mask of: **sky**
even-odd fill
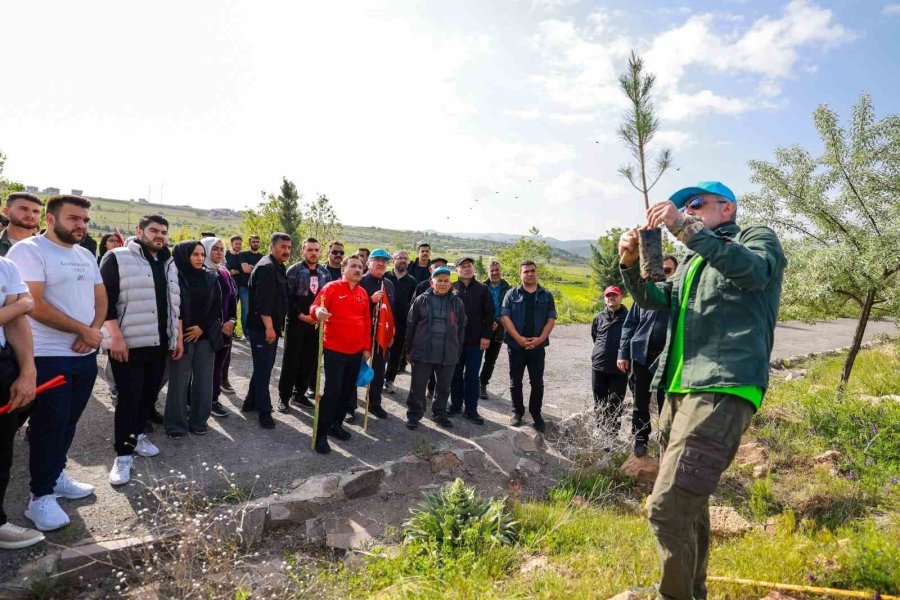
[[[873,0],[664,2],[659,1],[515,0],[277,2],[268,0],[157,0],[153,2],[33,0],[0,3],[0,71],[4,80],[0,111],[0,151],[8,155],[5,176],[32,186],[82,189],[86,195],[238,209],[255,206],[262,191],[276,191],[286,175],[307,200],[326,193],[344,224],[452,232],[526,233],[531,226],[560,239],[595,238],[611,227],[636,224],[643,218],[643,199],[616,171],[630,156],[615,134],[627,106],[617,80],[634,49],[657,77],[654,99],[661,126],[653,146],[672,149],[675,166],[651,193],[651,201],[663,201],[675,190],[702,180],[722,180],[739,194],[754,190],[746,161],[771,158],[776,147],[798,143],[813,150],[820,147],[810,115],[825,103],[846,117],[862,90],[871,94],[880,115],[899,112],[900,4]]]

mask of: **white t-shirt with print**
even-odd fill
[[[28,287],[24,282],[16,265],[11,261],[4,257],[0,257],[0,306],[4,305],[7,297],[12,296],[28,292]],[[5,346],[6,340],[2,325],[0,325],[0,347]]]
[[[43,300],[64,314],[89,326],[95,318],[94,291],[96,284],[103,284],[97,261],[88,250],[78,245],[64,247],[42,236],[36,236],[19,242],[11,248],[7,255],[18,267],[25,282],[45,282]],[[78,334],[61,331],[40,323],[29,316],[34,340],[34,353],[35,357],[84,356],[71,348]]]

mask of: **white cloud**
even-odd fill
[[[532,12],[539,11],[554,12],[558,10],[569,8],[577,4],[579,0],[520,0],[520,2],[530,4],[530,9]]]
[[[900,16],[900,3],[892,3],[884,6],[881,12],[882,15],[892,17],[896,16]]]
[[[540,222],[542,232],[566,231],[567,236],[593,238],[612,227],[621,226],[622,222],[638,223],[644,210],[638,194],[625,184],[621,178],[606,180],[597,179],[583,175],[575,170],[568,169],[560,173],[545,186],[543,196],[550,209],[543,212]],[[571,214],[577,214],[579,218],[573,223],[571,218]]]
[[[654,140],[661,145],[676,150],[688,147],[694,143],[693,136],[686,132],[678,130],[659,130],[655,135]]]
[[[537,119],[542,115],[539,109],[535,107],[529,107],[531,108],[517,109],[503,109],[503,115],[514,118],[529,120]]]

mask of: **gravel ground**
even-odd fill
[[[238,411],[249,381],[250,359],[248,346],[235,344],[231,380],[238,394],[224,396],[223,403],[232,412],[228,418],[210,420],[211,430],[205,437],[189,436],[175,442],[158,431],[148,437],[161,448],[161,455],[152,459],[136,457],[133,482],[114,490],[106,480],[114,455],[112,444],[113,412],[106,383],[99,377],[69,455],[68,472],[75,478],[98,486],[95,495],[80,501],[60,500],[72,520],[71,526],[47,534],[48,543],[30,549],[0,552],[1,580],[12,576],[24,561],[43,554],[55,546],[68,546],[82,542],[124,537],[140,527],[136,515],[146,485],[163,478],[183,474],[213,494],[227,490],[232,483],[259,496],[285,488],[312,475],[345,470],[355,466],[372,466],[413,452],[424,443],[434,446],[448,445],[456,437],[474,437],[507,426],[510,411],[507,360],[502,351],[490,386],[491,398],[481,403],[480,411],[487,421],[482,427],[458,418],[452,432],[435,429],[426,418],[417,432],[409,432],[403,425],[408,374],[398,375],[396,395],[385,397],[384,408],[391,414],[387,420],[370,419],[368,434],[358,426],[348,426],[354,437],[348,442],[332,442],[333,452],[324,458],[310,449],[311,412],[294,408],[286,415],[274,413],[278,426],[270,431],[260,429],[253,414],[248,418]],[[589,354],[591,347],[588,325],[559,326],[551,337],[545,376],[545,414],[553,419],[579,412],[591,403]],[[774,357],[782,357],[846,346],[852,337],[854,322],[846,320],[809,326],[790,322],[778,327]],[[4,507],[13,523],[30,524],[23,516],[28,494],[27,447],[20,435],[15,444],[15,461]],[[894,323],[870,323],[867,339],[879,333],[897,334]],[[231,476],[226,480],[214,467],[220,464]],[[273,397],[279,371],[278,366],[273,375]]]

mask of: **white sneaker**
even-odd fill
[[[41,533],[33,529],[21,527],[8,522],[0,527],[0,549],[19,549],[28,547],[45,540],[45,536]]]
[[[115,486],[127,484],[130,480],[130,473],[133,463],[133,456],[117,456],[109,474],[109,480],[110,484]]]
[[[60,475],[54,487],[53,491],[57,496],[68,499],[79,499],[84,498],[94,493],[95,487],[91,485],[73,480],[63,471]]]
[[[158,455],[160,452],[159,448],[149,441],[145,434],[140,434],[137,439],[137,443],[134,452],[143,457],[152,457]]]
[[[55,494],[49,494],[36,498],[32,498],[29,503],[24,515],[35,524],[36,529],[43,531],[51,531],[64,527],[70,523],[70,519],[60,507]]]

